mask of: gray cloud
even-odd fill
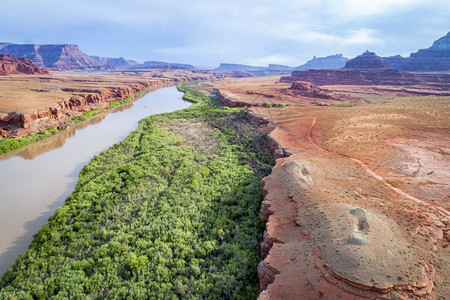
[[[3,3],[0,13],[0,40],[21,43],[28,40],[37,43],[77,43],[88,55],[121,56],[141,60],[161,60],[215,65],[221,62],[232,62],[257,64],[278,63],[298,65],[315,55],[321,56],[339,53],[352,57],[368,49],[373,50],[382,55],[406,54],[431,45],[432,41],[447,33],[450,28],[450,4],[440,0],[386,0],[368,1],[352,0],[334,1],[330,0],[277,2],[262,0],[230,1],[182,0],[158,1],[130,0],[126,1],[112,0],[69,0],[63,1],[45,0],[41,1],[20,0]]]

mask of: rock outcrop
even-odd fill
[[[292,83],[291,88],[292,89],[300,92],[306,95],[315,95],[319,94],[323,92],[323,90],[316,85],[313,84],[309,82],[300,81],[296,81]]]
[[[31,75],[36,74],[48,74],[48,72],[36,66],[33,62],[28,59],[24,58],[20,58],[13,56],[0,54],[0,75],[17,74],[27,74]]]
[[[325,92],[325,91],[316,85],[309,82],[303,81],[294,81],[291,86],[290,89],[293,94],[297,97],[302,96],[302,97],[327,99],[332,99],[332,97],[326,93]],[[324,103],[322,103],[322,105],[327,105]]]
[[[396,69],[406,71],[439,71],[450,70],[450,32],[443,37],[435,41],[431,47],[417,51],[416,53],[411,53],[409,57],[403,57],[399,55],[385,58],[384,59],[390,66]]]
[[[314,56],[313,59],[308,61],[304,64],[293,69],[296,70],[320,69],[339,69],[345,66],[345,65],[348,60],[347,58],[343,57],[343,55],[341,54],[335,54],[337,55],[333,55],[325,57],[318,57]]]

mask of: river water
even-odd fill
[[[95,155],[124,139],[129,133],[137,128],[138,121],[150,115],[173,111],[186,108],[191,104],[182,100],[182,93],[178,92],[175,86],[153,91],[126,107],[122,107],[115,111],[99,115],[90,120],[74,125],[63,131],[56,134],[51,137],[5,155],[0,155],[0,277],[5,272],[21,253],[27,250],[33,236],[43,225],[59,206],[63,204],[66,197],[71,194],[76,184],[79,173],[85,164]]]

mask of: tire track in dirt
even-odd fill
[[[308,130],[307,135],[309,142],[316,147],[321,150],[327,152],[344,157],[348,158],[357,163],[362,167],[367,174],[376,179],[395,192],[400,195],[407,199],[411,202],[414,202],[434,209],[438,211],[444,215],[448,217],[450,216],[450,212],[442,207],[429,203],[414,197],[389,183],[385,178],[377,174],[366,164],[360,160],[356,158],[331,151],[320,146],[315,140],[312,132],[316,123],[317,117],[314,117],[312,122]]]

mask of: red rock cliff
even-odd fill
[[[40,68],[28,59],[24,58],[19,58],[14,56],[8,55],[0,55],[0,75],[17,74],[48,74],[48,72]]]

